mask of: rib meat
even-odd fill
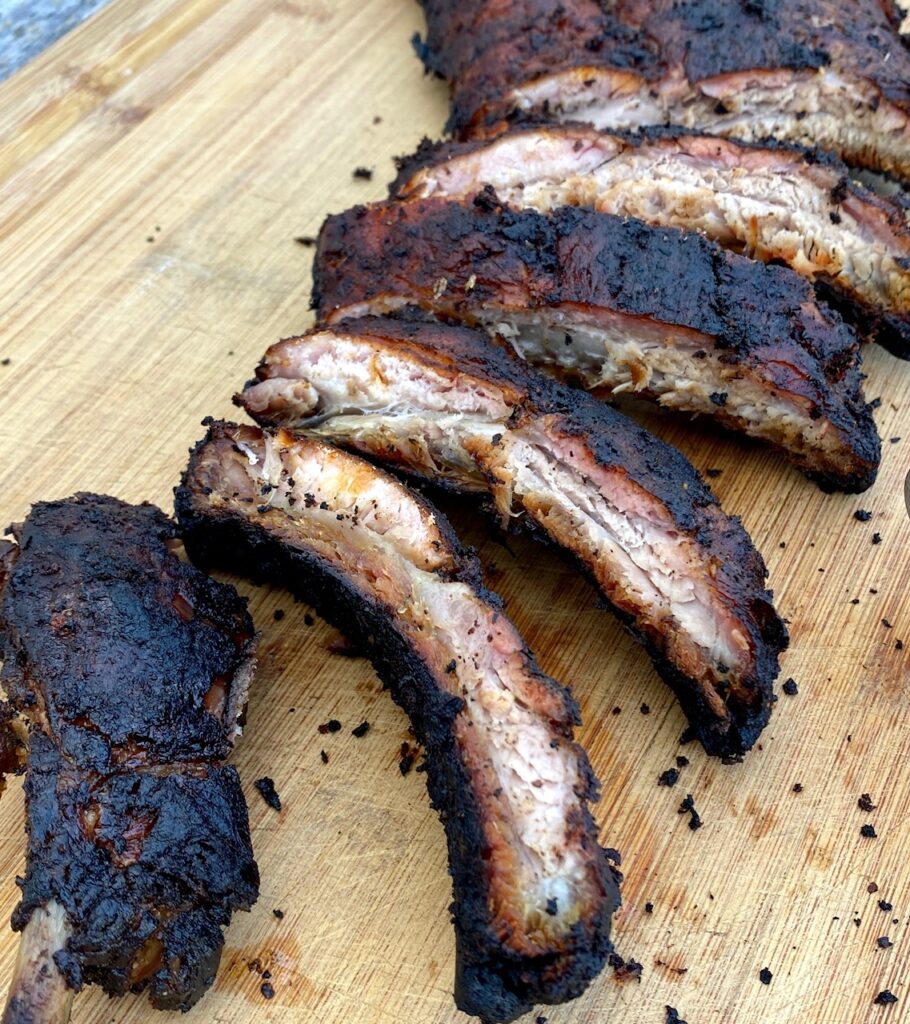
[[[461,1009],[490,1021],[509,1021],[538,1002],[554,1003],[578,996],[601,968],[609,950],[609,919],[618,902],[618,888],[587,807],[598,789],[586,756],[571,736],[579,714],[569,692],[541,672],[496,598],[482,587],[477,558],[461,549],[445,519],[398,481],[368,463],[317,440],[215,422],[193,453],[177,497],[177,512],[191,557],[203,565],[222,564],[252,577],[285,585],[313,604],[361,645],[408,715],[427,753],[428,789],[446,827],[454,892],[453,911],[457,944],[456,1001]]]
[[[247,811],[236,770],[221,763],[231,748],[252,668],[253,627],[244,602],[231,587],[210,580],[171,551],[176,535],[174,524],[152,505],[131,506],[112,498],[84,494],[65,501],[37,504],[23,524],[12,527],[17,544],[6,543],[3,560],[8,570],[0,606],[3,684],[12,704],[30,723],[26,794],[28,849],[21,901],[13,916],[13,929],[23,932],[19,960],[3,1019],[6,1024],[66,1020],[72,991],[93,982],[113,996],[148,988],[154,1007],[187,1010],[213,981],[223,944],[222,930],[236,909],[249,909],[257,897],[258,875],[251,848]]]
[[[855,336],[834,312],[818,305],[809,284],[787,268],[766,265],[723,251],[703,237],[566,206],[550,215],[507,209],[486,190],[469,203],[432,199],[358,207],[327,219],[322,229],[314,267],[314,303],[322,321],[390,311],[410,303],[505,336],[523,357],[586,387],[614,393],[629,392],[669,408],[708,415],[724,427],[768,441],[825,488],[861,492],[874,481],[881,449],[871,412],[862,395],[859,347]]]
[[[837,298],[841,310],[866,337],[878,338],[898,355],[910,356],[910,230],[907,211],[898,201],[882,197],[851,181],[844,165],[831,158],[772,143],[750,144],[673,129],[653,129],[640,135],[612,134],[581,126],[551,125],[513,129],[488,142],[423,144],[414,156],[404,161],[393,191],[401,197],[468,199],[490,184],[503,203],[549,213],[563,205],[591,206],[602,212],[639,219],[654,226],[696,230],[725,247],[760,260],[785,263]]]
[[[453,106],[449,127],[461,135],[486,132],[513,116],[531,113],[557,120],[587,121],[601,128],[622,129],[670,123],[752,141],[773,137],[837,152],[848,162],[910,178],[910,51],[899,33],[899,15],[890,0],[855,0],[847,7],[837,0],[461,0],[420,0],[427,18],[428,36],[418,49],[428,69],[452,82]]]
[[[695,731],[709,752],[738,757],[753,744],[769,716],[773,681],[787,636],[764,587],[766,568],[740,523],[727,517],[686,458],[610,407],[543,377],[473,330],[440,324],[416,314],[406,318],[363,318],[273,345],[241,400],[258,421],[304,429],[403,469],[458,489],[488,494],[504,528],[531,530],[570,554],[651,655],[659,672],[677,693]]]

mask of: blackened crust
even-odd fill
[[[321,229],[314,267],[313,303],[321,321],[334,320],[350,308],[382,296],[396,296],[442,314],[471,322],[485,305],[604,310],[705,335],[730,365],[757,368],[765,381],[806,399],[812,417],[824,417],[843,434],[851,468],[838,471],[817,468],[794,452],[783,452],[825,487],[857,492],[869,486],[876,476],[881,447],[870,409],[863,398],[859,341],[837,314],[818,305],[810,284],[788,268],[766,265],[722,250],[701,236],[577,208],[561,208],[551,215],[505,208],[487,191],[470,203],[431,199],[361,206],[328,218]],[[712,415],[731,429],[741,429],[719,406]]]
[[[512,89],[545,75],[573,68],[606,69],[629,74],[645,83],[680,77],[692,86],[720,75],[756,70],[811,72],[828,66],[864,81],[885,100],[905,111],[910,109],[910,54],[896,29],[893,13],[879,0],[858,0],[845,18],[843,5],[833,0],[623,0],[608,4],[592,0],[520,0],[508,3],[489,3],[485,0],[421,0],[429,32],[419,51],[428,69],[448,79],[453,84],[453,108],[448,128],[462,134],[507,119],[513,107],[507,98]]]
[[[484,861],[486,843],[472,781],[456,746],[452,724],[463,702],[446,693],[403,631],[394,612],[351,577],[305,546],[291,545],[241,513],[210,506],[194,478],[196,465],[213,439],[223,438],[232,425],[210,421],[209,434],[192,449],[189,465],[175,494],[175,510],[187,550],[194,562],[204,568],[222,566],[258,582],[280,585],[299,595],[364,651],[394,699],[405,711],[426,754],[427,789],[445,827],[453,887],[452,914],[457,938],[456,1002],[460,1009],[490,1022],[509,1022],[541,1002],[558,1003],[579,996],[601,969],[612,947],[609,938],[611,915],[619,905],[618,879],[596,842],[596,827],[586,806],[583,825],[603,896],[595,914],[582,918],[568,936],[545,957],[522,957],[505,946],[491,929]],[[473,553],[462,549],[444,516],[434,510],[434,516],[449,544],[455,569],[445,575],[469,585],[481,600],[499,609],[502,602],[482,586],[480,565]],[[586,756],[580,746],[577,751],[586,781],[586,799],[596,799],[597,784]],[[578,710],[569,693],[540,673],[540,678],[559,692],[571,719],[577,720]],[[535,674],[540,672],[530,652],[524,651]]]

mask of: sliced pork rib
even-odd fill
[[[617,884],[587,807],[598,788],[585,753],[571,738],[579,713],[570,693],[541,672],[496,598],[482,587],[478,560],[460,547],[445,519],[393,477],[360,459],[317,440],[216,422],[193,452],[175,504],[190,555],[201,565],[226,565],[259,581],[272,580],[298,593],[362,645],[427,749],[428,791],[445,824],[454,892],[453,912],[457,944],[456,1000],[460,1008],[487,1021],[508,1021],[538,1003],[560,1002],[579,995],[602,966],[610,949],[608,924],[618,901]]]
[[[785,263],[835,296],[843,313],[865,338],[879,339],[897,354],[910,357],[910,229],[907,210],[896,201],[876,194],[851,181],[844,164],[791,147],[772,144],[751,144],[673,129],[655,129],[636,136],[603,132],[583,126],[553,125],[513,129],[488,142],[423,144],[414,157],[404,160],[393,192],[403,198],[470,199],[489,184],[504,203],[548,213],[564,205],[591,206],[602,212],[639,219],[655,226],[696,230],[725,247],[754,258]]]
[[[475,331],[440,324],[419,315],[350,321],[272,346],[241,401],[257,420],[307,430],[411,472],[459,489],[490,494],[496,515],[506,529],[528,529],[561,548],[576,561],[635,636],[648,649],[660,673],[675,690],[706,750],[723,756],[740,755],[752,745],[767,720],[785,631],[764,588],[765,566],[742,526],[725,515],[686,458],[610,407],[541,376]]]
[[[13,707],[30,722],[26,793],[28,847],[22,899],[13,916],[13,928],[22,932],[19,958],[3,1019],[6,1024],[65,1022],[73,992],[88,983],[100,984],[111,996],[148,988],[154,1007],[188,1010],[213,981],[223,944],[222,930],[236,909],[249,909],[257,897],[258,875],[251,848],[247,810],[235,769],[222,763],[232,745],[251,672],[255,633],[244,602],[232,587],[212,581],[173,554],[175,525],[154,506],[131,506],[112,498],[83,494],[69,500],[37,504],[2,552],[7,574],[0,607],[2,681]]]
[[[891,0],[854,0],[847,10],[839,0],[513,0],[491,3],[486,0],[421,0],[429,32],[419,50],[428,69],[450,80],[454,94],[450,127],[461,135],[485,132],[512,116],[531,113],[557,120],[585,121],[610,130],[671,123],[752,141],[771,137],[837,152],[849,163],[910,177],[910,52],[900,34]]]
[[[787,268],[762,264],[724,251],[701,236],[565,206],[547,217],[532,210],[511,211],[485,190],[470,203],[431,199],[358,207],[327,219],[322,229],[314,267],[314,303],[322,321],[389,311],[411,303],[505,336],[523,357],[586,387],[616,394],[628,391],[668,408],[707,415],[723,426],[769,442],[825,488],[861,492],[874,481],[880,456],[879,437],[863,395],[858,341],[837,314],[818,304],[809,284]]]

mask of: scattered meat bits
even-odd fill
[[[688,793],[678,809],[678,813],[683,814],[687,813],[690,815],[689,828],[694,831],[702,827],[703,822],[695,808],[693,795]]]
[[[372,169],[360,166],[355,168],[352,174],[353,178],[367,181],[372,180],[373,174]]]
[[[872,512],[864,509],[859,509],[854,512],[854,518],[861,522],[867,522],[871,520],[872,516]]]
[[[275,811],[280,811],[282,806],[281,802],[273,781],[270,777],[265,776],[253,782],[255,787],[267,805]]]
[[[860,828],[861,835],[865,838],[877,838],[877,834],[873,825],[869,824],[865,824]]]
[[[783,683],[782,688],[783,693],[789,696],[794,696],[799,693],[798,686],[794,679],[790,677]]]
[[[318,726],[318,732],[321,734],[335,733],[341,730],[342,726],[339,720],[332,719]]]
[[[759,980],[764,985],[770,985],[773,975],[769,968],[765,967],[759,971]]]
[[[665,771],[659,776],[658,781],[659,786],[673,787],[679,781],[680,774],[677,768],[670,768]]]
[[[877,994],[873,1002],[877,1005],[891,1005],[896,1003],[899,999],[892,993],[886,989]]]
[[[868,793],[863,793],[857,802],[860,809],[868,813],[873,811],[876,809],[876,805],[872,801],[871,795]],[[877,890],[869,890],[873,892]]]
[[[879,936],[876,941],[879,948],[884,949],[891,948],[893,944],[888,936]]]
[[[370,723],[365,720],[352,730],[352,735],[357,738],[361,738],[366,735],[370,728]]]

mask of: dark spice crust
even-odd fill
[[[772,594],[764,588],[768,569],[738,518],[726,515],[713,493],[684,455],[605,403],[541,375],[476,330],[442,323],[417,310],[406,310],[392,317],[368,317],[341,321],[335,329],[345,334],[390,340],[409,349],[413,358],[440,371],[474,377],[505,389],[516,408],[515,425],[549,416],[557,418],[553,429],[564,437],[578,438],[599,466],[620,467],[629,479],[655,498],[666,510],[680,532],[692,538],[708,558],[715,558],[720,589],[727,595],[749,637],[754,659],[752,671],[725,694],[730,719],[722,722],[707,705],[700,687],[676,668],[665,656],[666,638],[638,627],[631,616],[607,601],[630,634],[646,648],[659,674],[672,688],[697,735],[709,754],[735,758],[751,748],[768,721],[773,700],[772,687],[777,674],[779,654],[787,647],[787,631],[773,607]],[[510,519],[510,528],[525,530],[547,545],[554,542],[526,516]],[[596,586],[591,567],[579,560],[571,561]]]
[[[189,465],[175,494],[175,508],[188,553],[200,567],[225,566],[260,583],[270,582],[290,589],[316,608],[319,613],[361,646],[395,701],[404,709],[426,754],[427,789],[446,830],[454,898],[450,908],[456,932],[455,1000],[460,1009],[490,1022],[509,1022],[538,1003],[559,1003],[579,996],[601,969],[612,948],[609,938],[611,916],[619,904],[618,879],[596,841],[597,829],[586,807],[583,828],[603,896],[595,914],[581,918],[563,942],[543,957],[522,958],[503,945],[490,926],[484,856],[486,843],[472,783],[455,743],[453,725],[463,701],[448,694],[403,632],[393,611],[326,560],[304,546],[291,546],[242,513],[213,509],[194,481],[194,470],[207,445],[232,428],[230,424],[211,423],[207,436],[192,449]],[[480,564],[473,552],[462,549],[444,515],[434,511],[455,567],[447,576],[469,585],[484,602],[501,609],[500,599],[482,586]],[[596,799],[597,783],[583,749],[576,747],[586,780],[585,799]],[[571,721],[578,721],[578,708],[568,692],[540,673],[540,679],[560,692]],[[524,653],[535,672],[539,672],[530,650]]]
[[[401,296],[439,314],[469,321],[486,305],[615,310],[622,314],[697,331],[709,337],[725,363],[760,369],[764,379],[806,399],[813,417],[824,417],[840,430],[849,444],[850,468],[838,473],[817,470],[791,451],[783,453],[823,486],[857,492],[867,488],[876,476],[881,446],[870,409],[863,397],[859,342],[837,314],[819,306],[809,283],[787,268],[762,264],[723,250],[698,234],[666,229],[579,208],[561,208],[548,217],[531,210],[510,210],[486,190],[469,203],[431,199],[357,207],[327,218],[321,230],[314,265],[312,302],[323,322],[352,306],[384,295]],[[717,406],[712,416],[727,427],[740,429],[733,417]]]
[[[448,128],[461,134],[495,123],[510,114],[509,91],[548,74],[573,68],[611,69],[652,83],[678,75],[692,86],[716,76],[750,70],[813,71],[829,65],[867,82],[883,99],[906,111],[910,110],[910,53],[898,32],[890,0],[856,0],[848,18],[838,0],[655,0],[519,0],[507,3],[490,3],[485,0],[419,0],[427,20],[427,39],[417,49],[428,70],[449,80],[453,87],[453,106]]]
[[[112,498],[82,494],[66,501],[40,503],[15,531],[19,556],[4,558],[6,583],[0,607],[0,640],[4,662],[1,678],[15,708],[31,720],[26,797],[28,842],[27,868],[12,927],[23,929],[36,909],[55,899],[65,910],[72,937],[55,959],[70,988],[97,982],[112,996],[148,988],[153,1005],[163,1009],[189,1009],[212,983],[223,946],[222,928],[236,909],[250,909],[258,894],[258,872],[252,853],[246,806],[235,769],[217,763],[229,750],[236,719],[205,712],[202,702],[214,680],[227,690],[247,672],[255,638],[246,604],[232,587],[214,582],[170,552],[167,544],[177,536],[174,524],[152,505],[131,506]]]
[[[123,757],[143,753],[155,761],[227,757],[233,726],[205,709],[204,699],[215,681],[222,681],[228,690],[237,670],[252,653],[254,629],[245,604],[232,587],[209,579],[171,553],[167,543],[177,540],[176,526],[154,505],[133,506],[109,497],[81,494],[72,499],[36,504],[25,522],[12,528],[21,553],[7,582],[0,607],[0,647],[4,661],[0,679],[13,704],[22,709],[39,708],[64,754],[101,772]]]

